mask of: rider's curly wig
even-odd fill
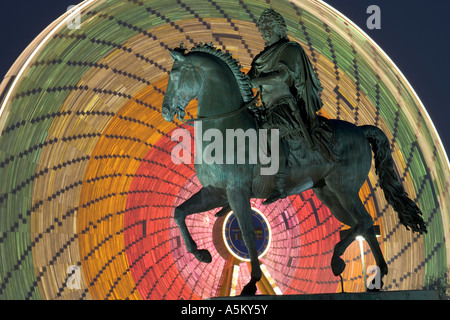
[[[279,31],[280,31],[282,36],[285,37],[287,34],[287,28],[286,23],[284,19],[280,14],[275,11],[271,9],[265,9],[262,13],[257,23],[258,29],[262,23],[263,18],[268,18],[274,22],[277,26]]]

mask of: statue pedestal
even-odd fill
[[[224,300],[251,300],[255,301],[260,300],[439,300],[439,296],[438,291],[432,290],[406,290],[404,291],[389,291],[369,292],[347,293],[337,293],[315,294],[293,295],[264,295],[246,296],[224,297],[217,297],[208,299],[213,301]]]

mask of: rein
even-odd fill
[[[198,121],[206,121],[213,120],[230,117],[238,114],[250,107],[253,103],[254,104],[257,99],[259,95],[259,93],[254,96],[252,100],[248,102],[238,109],[227,113],[214,116],[197,118],[188,119],[182,122],[192,126],[191,122],[192,123]]]

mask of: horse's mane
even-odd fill
[[[220,49],[216,48],[212,43],[207,43],[203,44],[201,43],[191,49],[190,52],[201,52],[210,54],[220,59],[229,67],[237,81],[242,97],[245,103],[246,103],[252,100],[253,96],[252,88],[249,82],[249,78],[241,71],[242,67],[237,59],[235,59],[228,53],[224,52]],[[187,50],[180,45],[180,48],[175,49],[183,52]]]

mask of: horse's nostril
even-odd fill
[[[168,108],[164,107],[162,109],[162,114],[168,114],[169,110]]]

